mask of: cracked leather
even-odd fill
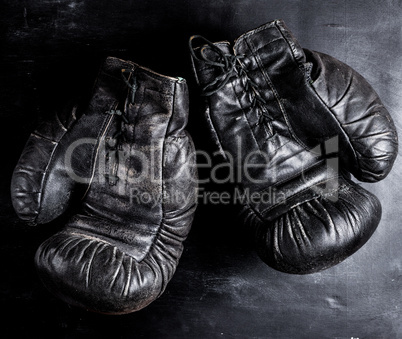
[[[146,306],[162,294],[174,273],[183,249],[183,243],[189,232],[196,206],[197,173],[195,163],[193,142],[185,129],[188,117],[188,89],[184,79],[164,76],[131,62],[109,57],[102,66],[87,106],[66,113],[64,118],[57,117],[39,127],[30,137],[13,174],[11,191],[14,208],[21,219],[31,223],[44,223],[53,220],[67,210],[73,201],[80,202],[62,230],[44,242],[37,251],[35,261],[40,277],[48,289],[66,302],[97,312],[115,314],[134,312]]]
[[[287,273],[305,274],[320,271],[341,262],[365,244],[378,226],[381,216],[381,204],[375,196],[351,180],[350,173],[360,181],[374,182],[383,179],[391,169],[397,154],[397,133],[391,117],[373,89],[364,78],[350,67],[330,56],[302,48],[282,20],[275,20],[239,36],[232,49],[230,42],[209,43],[200,47],[191,47],[194,74],[205,95],[205,114],[213,138],[226,159],[234,165],[236,171],[241,171],[238,186],[246,195],[241,214],[253,237],[258,254],[269,266]],[[257,95],[260,105],[255,105]]]

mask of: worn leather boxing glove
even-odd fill
[[[232,50],[228,42],[213,43],[200,36],[190,37],[190,48],[196,78],[206,99],[205,114],[213,136],[226,159],[235,167],[238,184],[236,201],[243,204],[241,214],[252,233],[258,254],[268,265],[283,272],[301,274],[319,271],[339,263],[360,248],[370,237],[379,223],[381,215],[381,205],[376,197],[350,179],[351,172],[357,180],[372,182],[383,179],[390,171],[397,153],[397,133],[391,117],[375,92],[365,79],[350,67],[328,55],[308,50],[303,50],[282,21],[276,20],[246,33],[237,39]],[[195,46],[197,39],[203,42],[199,48]]]
[[[131,312],[141,309],[160,296],[174,273],[183,249],[183,243],[190,229],[196,206],[197,174],[195,164],[193,143],[185,128],[188,116],[188,91],[185,79],[163,76],[131,62],[109,57],[105,62],[98,76],[89,104],[75,122],[67,125],[56,118],[31,136],[15,170],[11,188],[13,203],[18,215],[32,222],[47,222],[58,216],[74,202],[79,201],[67,223],[61,231],[44,242],[37,251],[35,261],[41,279],[49,290],[68,303],[101,313],[118,314]]]

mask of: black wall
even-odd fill
[[[274,19],[283,18],[303,47],[330,54],[349,64],[366,77],[376,90],[391,113],[402,137],[402,2],[398,0],[265,1],[261,0],[156,0],[34,0],[2,0],[0,13],[1,31],[0,70],[0,137],[1,156],[0,209],[1,236],[0,258],[2,273],[0,281],[1,305],[6,315],[1,317],[0,337],[44,338],[46,333],[55,338],[96,337],[131,338],[141,337],[162,338],[402,338],[402,235],[400,203],[402,199],[401,173],[402,163],[399,157],[390,176],[382,182],[364,186],[379,197],[383,204],[383,216],[380,226],[366,245],[354,255],[339,265],[320,273],[302,276],[284,274],[268,268],[253,251],[236,219],[236,206],[200,205],[178,269],[163,296],[142,311],[124,316],[108,316],[93,314],[72,308],[56,299],[46,291],[39,281],[33,266],[33,256],[38,245],[62,226],[62,221],[33,228],[19,222],[13,212],[9,196],[10,177],[27,137],[39,120],[47,117],[55,108],[85,96],[91,87],[102,59],[109,55],[131,60],[163,74],[184,77],[189,82],[191,106],[189,129],[198,149],[214,152],[198,110],[199,101],[191,70],[187,44],[190,34],[201,34],[212,40],[233,40],[242,33]]]

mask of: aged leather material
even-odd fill
[[[79,202],[63,229],[41,245],[36,254],[35,261],[41,279],[49,290],[68,303],[101,313],[118,314],[136,311],[146,306],[162,294],[174,273],[183,249],[183,243],[190,229],[196,207],[197,177],[193,142],[185,129],[188,117],[188,91],[185,79],[164,76],[131,62],[109,57],[102,66],[87,107],[82,107],[78,119],[72,110],[63,121],[57,118],[40,127],[30,137],[14,172],[11,188],[13,204],[18,215],[30,223],[42,223],[51,221],[70,208],[72,202]]]
[[[26,143],[17,165],[14,170],[12,178],[11,189],[12,202],[15,210],[19,218],[32,225],[49,222],[62,214],[69,206],[74,189],[75,184],[71,181],[69,177],[62,174],[54,175],[49,174],[57,171],[64,166],[59,162],[63,161],[62,157],[56,155],[58,150],[59,143],[65,134],[74,124],[79,116],[76,106],[72,107],[67,106],[57,112],[48,120],[42,121],[33,133],[31,134]],[[66,186],[72,190],[63,189]]]
[[[196,79],[205,98],[205,114],[211,133],[223,155],[235,167],[238,187],[242,194],[242,217],[253,237],[258,254],[269,266],[287,273],[304,274],[320,271],[341,262],[365,244],[378,226],[381,216],[381,204],[375,196],[351,180],[350,172],[357,180],[373,182],[383,179],[391,169],[397,154],[397,133],[391,117],[373,89],[362,76],[348,66],[330,56],[302,48],[282,20],[276,20],[248,32],[238,38],[233,47],[228,41],[213,43],[200,36],[190,37],[190,49]]]

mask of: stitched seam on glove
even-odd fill
[[[100,129],[96,139],[97,141],[96,147],[94,151],[92,152],[91,169],[90,173],[91,173],[90,181],[89,182],[87,188],[81,198],[82,201],[86,196],[90,189],[94,178],[95,172],[95,164],[96,164],[99,153],[100,145],[101,140],[104,138],[111,123],[114,118],[114,115],[110,115],[103,120],[102,126]],[[115,104],[111,105],[112,106],[116,106],[116,102]]]
[[[314,163],[308,167],[302,168],[302,171],[296,173],[291,176],[287,177],[280,181],[276,182],[274,187],[280,185],[284,183],[286,183],[290,180],[294,179],[302,175],[304,171],[308,171],[314,168],[319,167],[325,163],[325,159],[324,159]],[[262,193],[269,191],[272,186],[270,186],[270,187],[262,189],[263,190],[257,192]]]
[[[241,107],[243,114],[251,132],[251,134],[256,145],[260,152],[264,152],[261,149],[259,144],[254,134],[254,131],[251,124],[250,123],[248,117],[248,112],[246,112],[240,100],[233,84],[233,81],[230,81],[230,84],[238,102],[240,107]]]
[[[219,152],[221,153],[223,157],[227,160],[226,152],[225,151],[222,145],[222,143],[218,133],[217,132],[210,113],[211,109],[210,104],[210,100],[206,99],[205,98],[206,106],[206,110],[205,114],[207,122],[207,123],[210,127],[212,136],[214,137],[214,141],[215,141],[218,147]]]
[[[293,199],[301,195],[307,191],[311,189],[311,187],[320,185],[330,181],[336,178],[339,178],[339,176],[334,176],[329,178],[328,178],[317,183],[312,186],[307,187],[304,189],[292,195],[285,200],[288,200]],[[315,192],[312,195],[311,199],[299,202],[294,206],[296,206],[308,201],[321,197],[325,198],[325,195],[330,195],[334,192],[339,191],[339,187],[327,193],[322,195]],[[261,210],[261,214],[264,214],[271,210],[275,207],[279,205],[279,204],[268,207],[262,211]]]
[[[56,150],[60,144],[61,139],[64,137],[68,130],[64,128],[64,132],[60,138],[58,142],[56,142],[52,141],[55,144],[51,154],[49,160],[43,173],[43,175],[40,186],[40,196],[38,209],[35,218],[33,222],[36,223],[39,216],[42,210],[43,206],[43,196],[45,196],[41,193],[43,192],[43,188],[46,184],[48,180],[49,176],[49,172],[48,170],[50,166],[50,165],[54,160],[54,155],[56,151]],[[50,141],[51,140],[47,139],[48,140]]]
[[[274,95],[284,119],[288,129],[290,133],[296,142],[300,144],[303,148],[308,149],[308,147],[301,141],[293,130],[290,124],[285,107],[282,104],[282,100],[280,96],[266,71],[264,69],[263,63],[258,54],[255,53],[255,47],[251,41],[247,38],[246,42],[249,46],[249,48],[259,67],[259,70],[263,76],[267,84],[272,91]],[[282,35],[286,42],[287,42],[283,34],[279,29],[280,34]],[[292,50],[292,54],[294,58],[294,55]]]
[[[242,40],[246,40],[250,35],[253,35],[259,32],[263,31],[267,29],[273,29],[277,28],[277,24],[282,20],[275,20],[277,21],[267,23],[262,25],[261,26],[254,29],[243,34],[239,37],[236,39],[235,46]]]
[[[337,117],[332,111],[325,103],[316,91],[314,87],[311,83],[307,81],[308,80],[303,70],[305,70],[304,65],[300,63],[294,54],[292,47],[292,42],[288,40],[281,30],[280,31],[280,32],[285,40],[289,46],[291,51],[292,51],[293,59],[298,66],[303,76],[306,78],[306,83],[308,87],[312,90],[312,94],[314,94],[325,108],[328,112],[334,119],[337,123],[339,129],[346,138],[349,144],[350,149],[352,149],[354,156],[359,164],[359,160],[356,154],[356,152],[351,141],[349,136],[343,128],[342,124],[340,122]],[[348,90],[346,90],[341,99],[340,99],[336,102],[339,103],[346,94]],[[351,81],[348,86],[348,89],[351,85]],[[289,123],[288,125],[291,130]],[[294,134],[293,132],[292,130],[292,134]],[[360,163],[359,166],[360,168]]]

